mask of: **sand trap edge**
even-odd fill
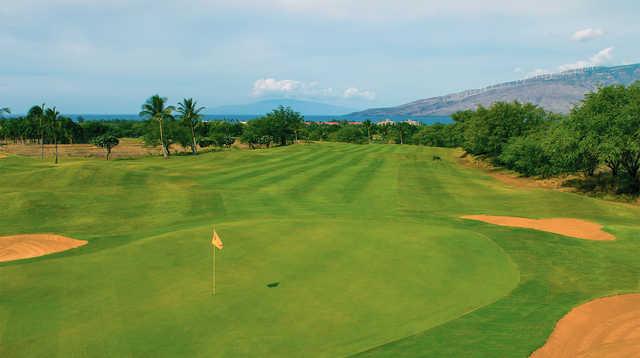
[[[577,356],[583,357],[600,356],[612,357],[633,356],[640,347],[640,331],[635,330],[635,339],[629,339],[629,328],[640,327],[640,293],[630,293],[597,298],[574,307],[557,321],[551,333],[543,345],[530,354],[530,358],[572,357]]]
[[[535,219],[506,216],[478,215],[463,215],[461,219],[473,220],[500,226],[531,229],[544,232],[548,232],[573,238],[595,241],[609,241],[616,240],[615,236],[603,230],[603,226],[600,224],[580,219],[570,218],[557,218]]]
[[[74,239],[59,235],[50,234],[25,234],[4,236],[0,236],[0,263],[9,262],[26,259],[39,257],[52,254],[66,251],[86,245],[89,241]]]

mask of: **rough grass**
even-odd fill
[[[0,222],[0,236],[28,232],[52,232],[90,241],[85,247],[66,253],[0,265],[0,356],[329,356],[356,354],[398,356],[525,356],[543,344],[558,319],[572,307],[589,299],[615,293],[640,291],[639,208],[556,191],[509,187],[475,169],[458,165],[455,151],[412,146],[380,145],[311,144],[257,151],[228,151],[185,157],[106,161],[69,158],[57,166],[34,159],[11,156],[0,161],[0,195],[4,207]],[[468,214],[512,215],[526,217],[572,217],[600,222],[619,239],[612,242],[587,242],[546,233],[466,221],[457,217]],[[226,246],[217,256],[217,296],[211,297],[209,236],[214,222]]]

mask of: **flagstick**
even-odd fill
[[[214,245],[211,245],[212,251],[212,296],[215,296],[215,253],[216,249]],[[214,231],[215,233],[215,228]]]
[[[213,290],[214,296],[216,293],[216,266],[215,262],[216,253],[215,255],[216,248],[214,247],[213,263],[214,269],[214,277],[213,284],[214,282]]]

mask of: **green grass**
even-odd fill
[[[556,191],[510,188],[475,170],[459,166],[454,150],[392,145],[313,144],[252,151],[234,150],[197,156],[110,161],[66,159],[58,166],[32,159],[13,156],[0,160],[0,235],[52,232],[90,241],[84,247],[64,253],[0,265],[0,356],[342,356],[356,354],[388,356],[524,357],[544,343],[556,321],[572,307],[596,297],[640,290],[640,208]],[[458,218],[468,213],[536,217],[573,217],[599,222],[620,239],[612,242],[591,242],[528,230],[494,226]],[[214,223],[226,246],[217,256],[217,296],[211,297],[210,232]],[[433,154],[444,158],[433,162]]]

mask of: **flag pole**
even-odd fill
[[[212,296],[215,296],[215,253],[216,249],[213,244],[212,246],[211,244],[212,256]],[[213,231],[215,235],[215,226],[213,230]]]

